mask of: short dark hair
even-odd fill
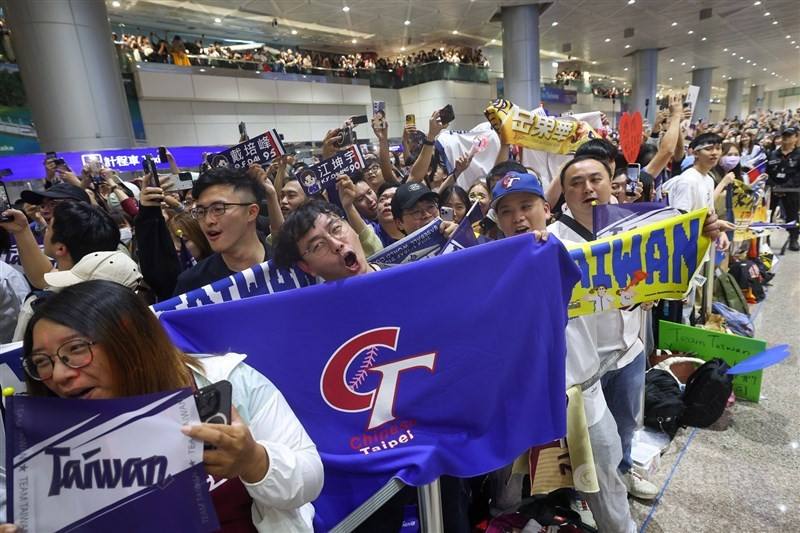
[[[694,138],[690,143],[689,147],[693,149],[700,145],[707,144],[722,144],[722,138],[720,135],[713,133],[703,133]]]
[[[120,232],[117,225],[108,213],[99,207],[81,202],[65,202],[57,205],[53,211],[52,230],[51,240],[66,246],[73,262],[76,263],[87,254],[100,251],[115,251],[120,243]]]
[[[563,190],[564,179],[568,169],[575,164],[584,161],[591,160],[596,161],[602,164],[606,171],[609,179],[613,179],[613,178],[610,166],[606,160],[600,157],[597,157],[593,155],[580,155],[567,162],[562,168],[560,172],[559,179]]]
[[[274,247],[274,263],[281,268],[289,268],[302,259],[297,243],[312,229],[317,218],[321,214],[326,214],[344,219],[344,214],[339,207],[319,199],[312,198],[302,204],[287,216],[276,239]]]
[[[594,139],[591,139],[582,144],[575,152],[575,157],[591,155],[596,159],[601,159],[609,163],[616,160],[618,149],[609,140],[602,138],[598,138]]]
[[[450,197],[450,196],[454,194],[464,203],[465,207],[469,208],[472,202],[470,201],[469,196],[466,190],[461,187],[457,185],[450,186],[440,193],[440,201],[443,206]]]
[[[380,185],[377,192],[377,197],[379,197],[387,190],[391,188],[395,188],[399,185],[395,184],[397,183],[387,182],[386,181]]]
[[[202,173],[194,184],[192,190],[192,196],[196,201],[205,189],[217,185],[227,185],[232,186],[235,191],[243,191],[250,192],[255,199],[254,203],[261,205],[266,198],[266,193],[263,185],[253,178],[248,175],[246,169],[238,169],[227,167],[217,167]]]

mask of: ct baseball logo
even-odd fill
[[[323,399],[332,408],[342,412],[352,413],[371,411],[367,430],[371,430],[395,419],[394,408],[401,373],[411,369],[422,368],[432,373],[435,368],[437,352],[424,353],[399,359],[383,364],[375,365],[379,348],[386,348],[392,351],[396,351],[400,328],[394,327],[386,327],[371,330],[361,333],[344,342],[334,353],[325,365],[320,381],[320,388]],[[368,390],[359,390],[370,375],[378,375],[377,385]],[[349,380],[347,373],[363,352],[365,353],[360,360],[359,368]]]
[[[508,189],[513,186],[513,185],[515,181],[519,181],[521,178],[512,174],[508,174],[503,178],[502,182],[502,186],[507,189]]]

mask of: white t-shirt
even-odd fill
[[[692,166],[679,175],[669,180],[663,185],[662,190],[667,193],[669,205],[687,212],[707,207],[710,212],[714,212],[714,201],[713,196],[715,184],[711,176],[702,174]]]
[[[569,319],[565,334],[567,351],[566,360],[566,388],[585,382],[594,376],[600,368],[597,339],[598,333],[598,315],[585,315]],[[605,413],[607,406],[602,390],[600,380],[583,392],[584,407],[587,420],[587,426],[591,426],[598,422]],[[548,232],[566,244],[586,241],[567,226],[558,221],[547,227]]]

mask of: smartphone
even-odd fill
[[[440,209],[440,218],[444,221],[454,221],[454,212],[453,208],[442,206]]]
[[[238,127],[240,135],[241,141],[242,142],[243,142],[250,139],[247,133],[245,121],[244,123],[243,121],[239,123]]]
[[[57,153],[53,151],[48,151],[50,152],[46,152],[46,155],[45,160],[48,160],[57,158]]]
[[[194,183],[192,173],[190,172],[179,172],[177,175],[177,181],[173,189],[179,191],[192,189]]]
[[[159,162],[163,164],[168,162],[167,159],[167,150],[165,146],[160,146],[159,149]]]
[[[406,114],[405,119],[405,125],[415,127],[416,123],[414,114]]]
[[[641,168],[640,164],[636,163],[633,163],[628,165],[626,172],[627,178],[626,196],[635,196],[636,185],[639,179]]]
[[[0,183],[0,213],[12,208],[7,191],[6,187],[4,183]],[[9,215],[4,216],[0,214],[0,222],[8,222],[13,220],[13,217]]]
[[[385,101],[374,101],[373,104],[373,121],[377,129],[381,129],[385,128]]]
[[[55,158],[53,161],[53,163],[57,166],[67,165],[64,159],[62,158]]]
[[[350,120],[354,126],[361,124],[367,123],[368,119],[367,115],[360,115],[358,116],[354,116],[350,118]]]
[[[149,182],[145,183],[145,187],[161,187],[159,180],[157,171],[155,163],[150,155],[145,155],[142,163],[145,174],[150,174],[150,178]]]
[[[336,147],[348,146],[355,143],[357,139],[354,129],[349,126],[340,129],[340,134],[338,139],[336,142]]]
[[[200,420],[204,423],[217,424],[231,424],[231,416],[232,386],[228,380],[223,380],[197,390],[194,395],[197,408]],[[205,444],[204,448],[209,449],[213,448],[210,444]]]
[[[439,117],[443,125],[446,125],[452,123],[455,117],[454,112],[452,105],[448,104],[443,108],[439,112]]]

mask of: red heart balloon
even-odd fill
[[[619,126],[620,140],[620,144],[624,156],[627,162],[631,163],[635,162],[638,156],[642,139],[643,124],[641,115],[638,111],[631,115],[626,112],[621,117]]]

